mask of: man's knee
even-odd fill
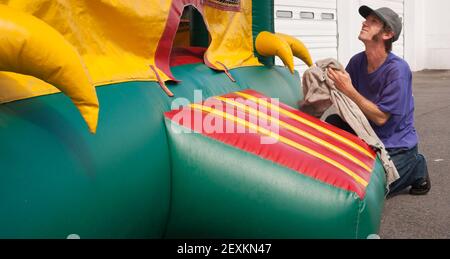
[[[413,187],[410,190],[410,194],[419,195],[424,195],[430,190],[431,186],[430,177],[429,179],[427,164],[425,157],[422,155],[417,153],[417,147],[410,150],[402,151],[402,149],[396,150],[391,151],[390,153],[399,172],[401,178],[399,179],[390,186],[390,191],[389,196],[392,196],[396,194],[409,187]]]

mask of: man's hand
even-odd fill
[[[344,94],[352,99],[352,95],[355,93],[356,89],[353,87],[350,75],[346,72],[343,72],[338,70],[334,70],[330,68],[328,68],[328,77],[334,82],[337,89]]]
[[[366,117],[373,122],[378,126],[384,126],[390,118],[391,114],[381,111],[378,106],[361,95],[354,87],[352,83],[350,75],[346,72],[337,71],[329,68],[328,71],[328,77],[334,82],[337,89],[348,97],[357,104]]]

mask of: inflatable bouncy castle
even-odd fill
[[[310,66],[313,62],[301,39],[274,32],[273,0],[221,0],[0,0],[0,238],[66,238],[73,235],[83,238],[364,238],[379,231],[386,182],[384,170],[375,152],[360,139],[299,111],[296,103],[302,99],[299,73],[294,71],[293,60],[297,57]],[[279,56],[286,66],[274,66],[273,56]]]

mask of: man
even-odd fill
[[[425,158],[418,151],[418,137],[414,125],[414,100],[412,92],[412,73],[407,63],[402,59],[391,53],[393,42],[398,41],[402,28],[401,18],[389,8],[382,8],[375,10],[363,5],[358,12],[366,19],[363,24],[358,38],[365,44],[365,51],[354,56],[350,61],[346,69],[347,73],[339,71],[328,69],[328,76],[335,84],[336,88],[355,102],[370,122],[374,130],[385,146],[399,173],[400,179],[390,185],[390,196],[410,187],[409,194],[414,195],[424,195],[428,193],[431,187]],[[341,128],[349,130],[349,126],[339,118],[331,115],[326,121]]]

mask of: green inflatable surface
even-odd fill
[[[365,199],[361,200],[355,193],[341,190],[303,175],[264,159],[198,134],[176,134],[180,127],[167,120],[167,125],[172,161],[172,192],[171,213],[167,236],[169,238],[202,238],[259,239],[270,238],[274,239],[293,238],[366,238],[371,234],[378,233],[380,218],[384,196],[384,170],[377,160]]]
[[[159,238],[163,236],[169,213],[170,194],[171,162],[164,123],[163,113],[171,109],[172,99],[166,96],[155,82],[131,82],[96,88],[101,106],[98,131],[96,135],[89,134],[79,113],[67,97],[61,94],[54,94],[0,105],[0,175],[2,195],[0,199],[0,238],[64,238],[71,234],[77,234],[83,238]],[[238,82],[234,83],[224,74],[213,71],[201,64],[173,67],[174,75],[184,81],[179,84],[169,86],[176,96],[194,101],[194,90],[201,90],[203,99],[250,87],[252,79],[256,89],[292,105],[300,98],[298,77],[291,77],[285,68],[275,67],[270,69],[263,67],[237,69],[231,72]],[[256,80],[252,78],[252,73],[258,73]]]
[[[353,192],[337,188],[250,153],[199,134],[175,134],[174,130],[181,128],[165,117],[165,113],[190,103],[246,89],[252,89],[295,108],[302,97],[299,74],[291,75],[286,68],[275,66],[273,57],[261,57],[256,54],[265,67],[247,67],[230,70],[234,82],[224,73],[212,70],[203,64],[191,64],[171,68],[173,76],[183,82],[167,84],[176,97],[169,98],[156,82],[130,82],[97,87],[100,110],[97,135],[91,135],[74,104],[64,94],[53,94],[0,105],[0,238],[54,238],[63,239],[75,234],[81,238],[294,238],[363,238],[378,232],[384,200],[385,177],[380,161],[376,160],[363,199]],[[260,31],[274,31],[274,4],[272,0],[253,1],[252,20],[252,34],[255,39]],[[208,33],[200,16],[194,13],[192,31],[191,45],[207,47]]]

